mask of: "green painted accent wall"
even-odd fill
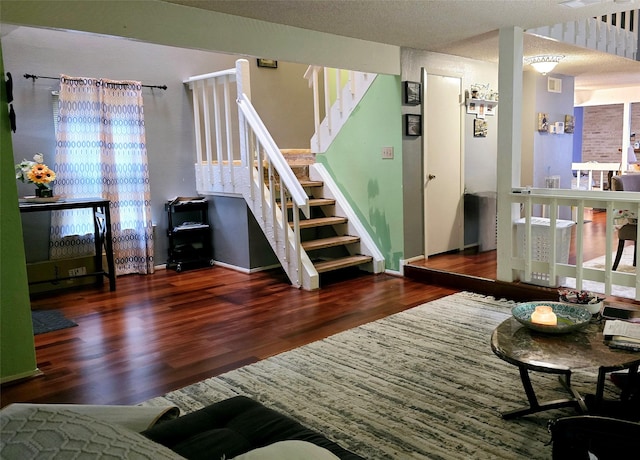
[[[400,76],[378,75],[375,80],[338,135],[326,152],[316,156],[316,160],[325,166],[367,229],[385,258],[385,267],[390,270],[398,270],[404,250],[403,241],[402,142],[401,89]],[[382,159],[382,147],[394,147],[394,159]]]
[[[16,378],[27,377],[37,371],[28,286],[20,213],[17,205],[18,199],[14,168],[12,141],[7,106],[4,66],[2,62],[2,53],[0,48],[0,73],[3,77],[0,83],[0,212],[1,217],[0,222],[0,381],[4,382]]]

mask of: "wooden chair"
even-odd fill
[[[613,265],[612,270],[616,271],[621,259],[623,251],[624,250],[626,241],[634,241],[634,244],[637,244],[637,225],[630,224],[626,224],[618,230],[618,239],[619,239],[617,251]],[[634,251],[633,266],[636,266],[637,260],[637,255],[635,249]]]
[[[637,243],[637,224],[627,223],[618,230],[618,246],[616,256],[612,268],[615,271],[619,265],[626,242],[627,241],[633,241],[635,246]],[[630,175],[614,176],[613,175],[611,183],[613,191],[640,191],[640,174],[628,174]],[[637,266],[637,251],[634,250],[633,266]]]

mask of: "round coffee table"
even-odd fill
[[[605,379],[607,373],[620,370],[629,369],[631,378],[638,378],[638,369],[640,365],[640,352],[612,349],[605,343],[602,331],[604,322],[592,322],[581,330],[565,334],[545,334],[528,329],[511,316],[499,325],[492,333],[491,348],[498,357],[518,367],[523,386],[529,403],[527,407],[503,413],[503,418],[508,419],[560,407],[574,407],[584,413],[592,411],[596,412],[603,399]],[[540,403],[537,398],[530,379],[529,371],[558,374],[560,382],[570,394],[570,398]],[[594,404],[587,407],[583,397],[571,385],[571,371],[588,368],[599,368]]]

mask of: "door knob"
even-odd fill
[[[429,174],[428,177],[429,180],[432,180],[436,178],[437,177],[433,174]]]

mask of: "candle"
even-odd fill
[[[551,306],[542,305],[536,306],[535,311],[531,315],[531,322],[542,325],[548,325],[553,326],[557,325],[557,316],[553,311]]]

